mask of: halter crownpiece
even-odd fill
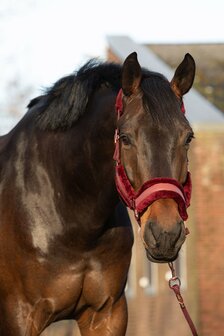
[[[182,186],[176,179],[170,178],[154,178],[149,180],[142,185],[140,189],[136,192],[132,186],[123,166],[120,159],[119,132],[117,128],[115,131],[115,146],[114,159],[116,163],[115,172],[115,181],[118,192],[127,207],[133,210],[138,221],[141,215],[153,202],[159,199],[165,199],[170,198],[175,200],[178,206],[179,213],[183,220],[187,220],[188,217],[187,212],[187,208],[190,204],[192,186],[191,181],[190,172],[187,173],[187,177],[185,182]],[[116,99],[117,118],[119,119],[123,112],[122,94],[122,89],[120,89]],[[185,113],[183,102],[180,110]]]

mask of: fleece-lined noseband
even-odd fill
[[[121,163],[120,157],[119,130],[115,129],[115,146],[114,159],[116,163],[115,172],[115,181],[118,192],[127,206],[134,211],[136,219],[139,221],[141,216],[148,207],[155,201],[159,199],[174,199],[178,205],[178,209],[181,217],[185,221],[188,217],[187,212],[187,208],[190,204],[191,192],[192,189],[190,173],[188,171],[185,183],[182,186],[176,179],[170,178],[154,178],[145,182],[137,192],[133,188],[127,175],[124,167]],[[119,120],[123,112],[123,106],[122,99],[123,93],[121,88],[118,94],[116,100],[117,119]],[[180,110],[185,113],[183,102]]]

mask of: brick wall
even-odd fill
[[[214,335],[219,336],[223,335],[224,329],[224,299],[223,301],[224,286],[224,195],[224,128],[217,130],[204,130],[196,133],[196,140],[192,152],[192,170],[194,173],[194,220],[197,232],[197,238],[195,244],[196,248],[197,268],[198,285],[199,315],[199,319],[201,335],[206,336]]]

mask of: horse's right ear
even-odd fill
[[[187,53],[184,58],[180,65],[178,66],[176,70],[173,78],[171,81],[171,86],[173,90],[177,97],[181,97],[190,90],[193,84],[194,79],[195,75],[195,68],[196,68],[194,59],[193,58],[189,53]]]
[[[133,94],[138,92],[142,76],[142,72],[137,57],[137,53],[133,51],[125,60],[122,69],[122,88],[124,95],[129,96]]]

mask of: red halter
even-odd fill
[[[181,217],[185,221],[188,217],[187,212],[187,208],[190,204],[191,192],[192,189],[190,173],[188,171],[186,180],[183,186],[176,179],[170,178],[154,178],[144,183],[138,191],[136,192],[132,186],[126,173],[124,167],[121,163],[120,157],[119,134],[118,128],[115,132],[115,145],[114,160],[116,161],[115,174],[115,179],[116,185],[118,192],[125,203],[129,208],[133,210],[138,221],[142,213],[155,201],[159,199],[165,199],[170,198],[175,200],[178,205],[178,209]],[[123,112],[122,95],[122,88],[117,95],[116,104],[117,115],[118,119],[119,119]],[[184,114],[185,111],[183,103],[181,109]]]

